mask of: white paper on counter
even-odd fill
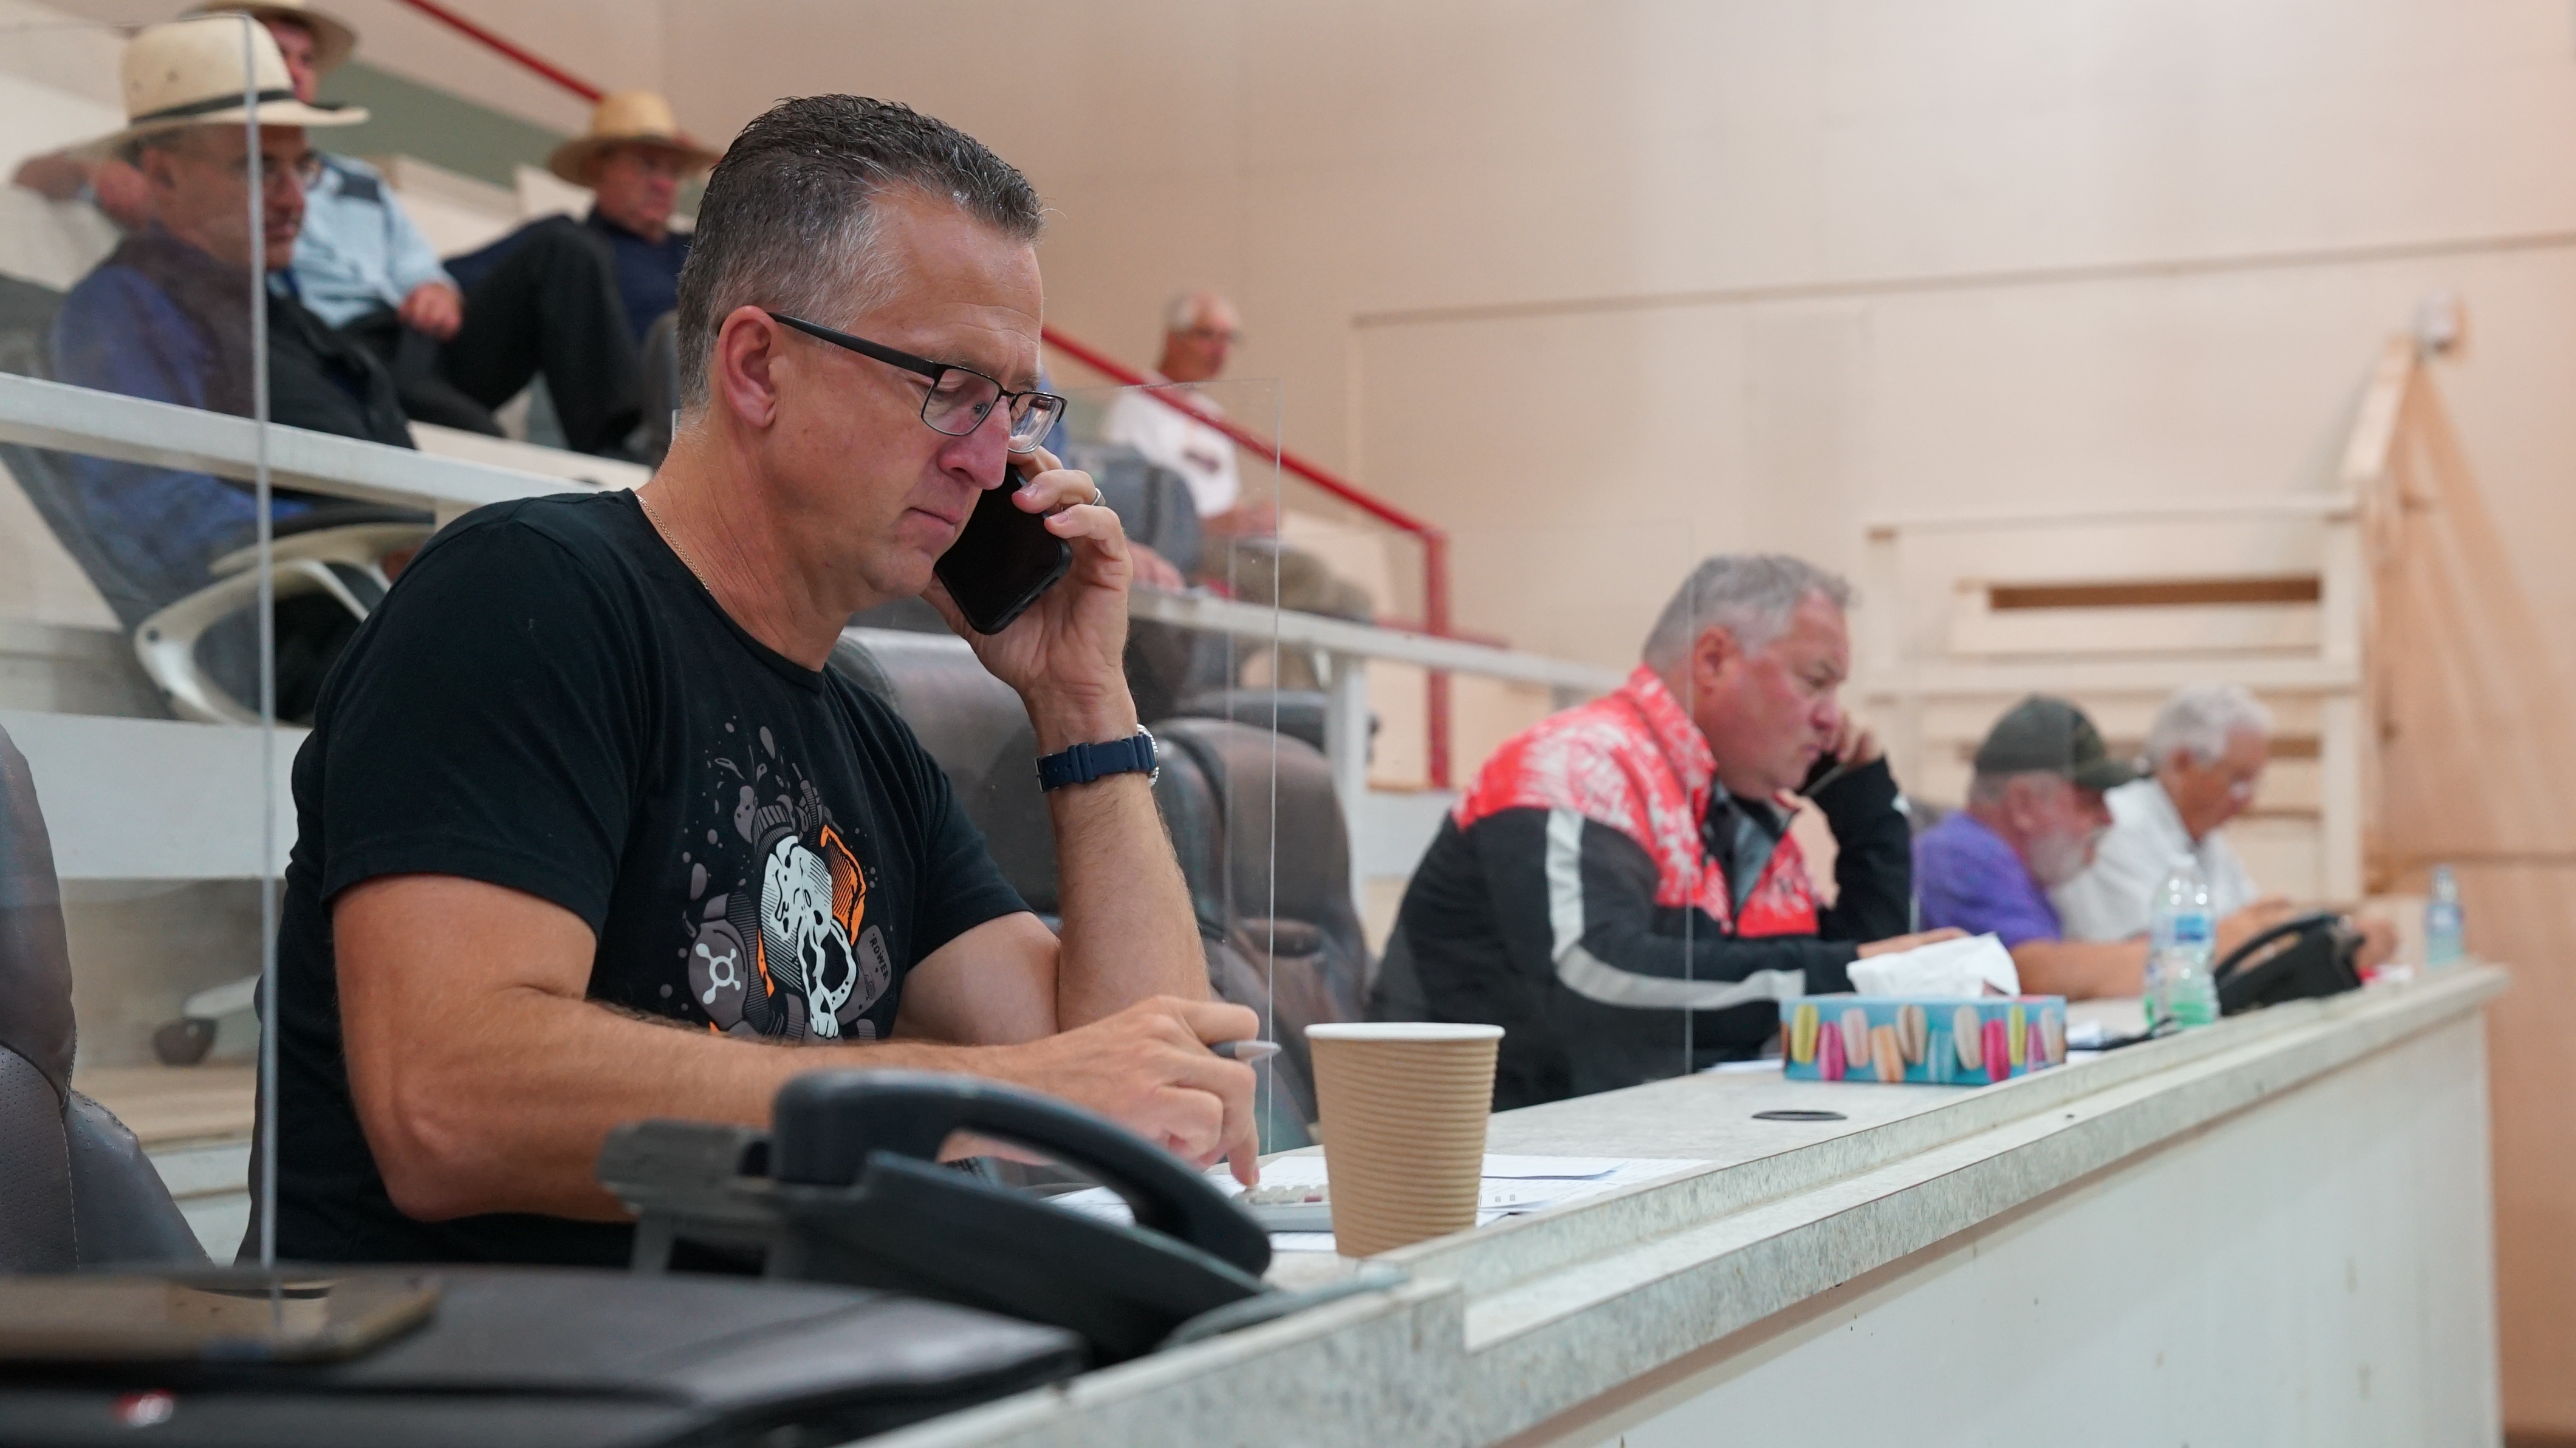
[[[1860,995],[1939,998],[1984,996],[1991,993],[2009,996],[2021,994],[2017,970],[2009,952],[1994,934],[1988,933],[1854,961],[1848,969],[1855,989]]]
[[[1476,1224],[1481,1227],[1510,1216],[1526,1214],[1683,1172],[1705,1164],[1697,1160],[1564,1157],[1490,1154],[1486,1157]],[[1132,1223],[1132,1214],[1123,1200],[1105,1188],[1090,1188],[1048,1199],[1054,1204],[1106,1220]],[[1264,1164],[1263,1185],[1307,1185],[1327,1182],[1325,1159],[1320,1155],[1286,1157]],[[1273,1252],[1337,1250],[1332,1233],[1271,1233]],[[1241,1190],[1224,1166],[1208,1171],[1209,1181],[1230,1196]]]

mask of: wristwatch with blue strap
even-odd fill
[[[1111,775],[1131,772],[1148,774],[1150,783],[1159,775],[1154,737],[1141,727],[1135,736],[1107,743],[1084,743],[1037,759],[1037,770],[1043,792],[1067,786],[1087,783]]]

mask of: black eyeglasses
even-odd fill
[[[922,407],[921,419],[936,431],[949,436],[968,436],[984,423],[996,404],[1007,404],[1009,424],[1008,450],[1015,453],[1034,452],[1068,406],[1064,397],[1041,391],[1010,392],[994,379],[968,368],[939,363],[773,311],[768,314],[776,321],[831,344],[932,379]]]

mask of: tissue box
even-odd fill
[[[1780,1002],[1786,1078],[1797,1080],[1841,1080],[1979,1085],[2064,1063],[2066,1050],[2065,999],[2059,996],[1951,998],[1832,995],[1799,997]]]

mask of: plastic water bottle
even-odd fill
[[[2151,1028],[2168,1019],[2184,1029],[2212,1024],[2220,1013],[2210,969],[2215,940],[2215,918],[2210,887],[2193,857],[2183,854],[2178,859],[2155,895],[2150,922],[2150,943],[2144,995],[2148,1022]]]
[[[2457,881],[2451,866],[2441,864],[2434,867],[2431,874],[2431,895],[2425,907],[2424,924],[2427,969],[2436,970],[2456,965],[2463,955],[2463,915]]]

